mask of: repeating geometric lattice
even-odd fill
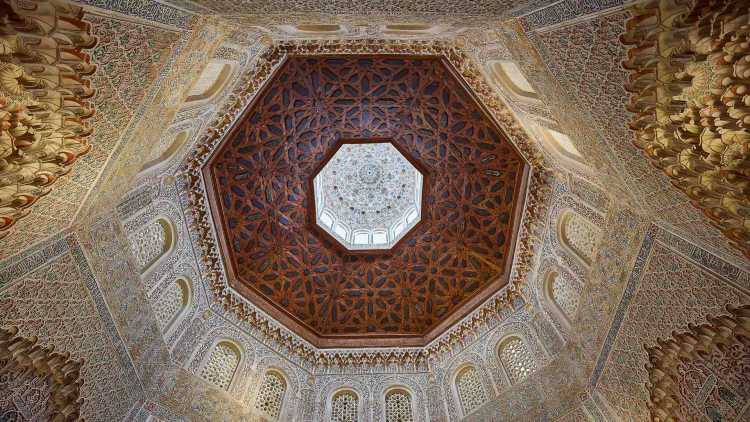
[[[599,234],[598,228],[576,213],[570,212],[566,212],[562,218],[562,240],[567,245],[583,260],[588,263],[592,262],[597,239]]]
[[[201,371],[201,377],[222,389],[228,389],[240,360],[240,356],[235,347],[225,342],[221,342],[216,345],[212,351],[209,359]]]
[[[186,304],[187,293],[183,283],[179,281],[173,281],[170,285],[160,296],[154,306],[153,310],[160,327],[163,332],[177,316]]]
[[[317,336],[377,339],[387,336],[423,336],[496,279],[503,280],[515,224],[514,217],[521,189],[525,163],[440,58],[400,58],[376,56],[339,56],[335,57],[289,57],[247,114],[216,153],[207,170],[216,195],[217,218],[231,270],[230,281],[238,290],[263,299],[256,302],[274,314],[283,313]],[[306,181],[340,139],[388,138],[427,168],[430,180],[421,226],[404,238],[403,246],[386,255],[344,255],[308,225],[308,214],[313,198]]]
[[[158,259],[166,250],[169,245],[166,245],[167,237],[167,225],[159,220],[155,220],[148,224],[144,228],[133,233],[129,237],[132,251],[135,256],[138,267],[141,271],[146,269]]]
[[[510,379],[511,383],[516,383],[521,381],[536,369],[537,365],[535,360],[523,341],[517,337],[512,337],[503,343],[499,351],[500,359]]]
[[[278,419],[281,413],[284,395],[286,388],[286,383],[282,376],[274,372],[267,372],[264,377],[263,382],[258,393],[255,407],[273,419]]]
[[[350,391],[345,391],[337,393],[333,398],[331,405],[331,422],[357,422],[358,418],[357,414],[358,400],[356,394]]]
[[[404,391],[398,390],[387,394],[385,402],[385,411],[386,415],[385,420],[387,422],[413,422],[413,418],[410,394]]]
[[[551,290],[551,298],[564,314],[569,319],[573,318],[577,309],[580,295],[578,291],[571,280],[567,279],[555,273],[549,281]]]
[[[461,371],[456,378],[456,387],[463,410],[464,414],[468,414],[486,402],[487,398],[480,376],[476,368],[470,366]]]

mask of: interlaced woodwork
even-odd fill
[[[275,316],[280,315],[318,336],[341,340],[400,336],[416,338],[416,344],[424,343],[422,337],[490,285],[498,287],[506,282],[525,169],[523,160],[441,59],[376,56],[341,56],[333,57],[289,57],[207,166],[207,174],[213,183],[216,214],[224,236],[223,248],[228,257],[232,284]],[[310,227],[307,213],[312,194],[305,183],[338,140],[372,138],[388,138],[423,164],[432,176],[420,227],[403,239],[403,246],[386,255],[346,256]]]
[[[740,420],[750,397],[750,306],[735,307],[727,305],[728,314],[708,318],[708,323],[695,326],[689,324],[687,332],[674,333],[670,339],[658,341],[657,346],[646,348],[650,358],[646,368],[649,374],[649,380],[646,385],[650,398],[647,404],[653,421],[693,420],[697,408],[701,414],[704,410],[714,420]]]
[[[397,365],[403,367],[426,367],[428,359],[451,353],[457,345],[476,335],[516,301],[533,265],[535,257],[545,231],[545,217],[550,204],[552,175],[537,144],[532,141],[497,93],[486,81],[480,69],[461,48],[451,43],[396,40],[366,40],[307,41],[285,41],[268,48],[242,77],[245,83],[237,85],[221,112],[209,125],[205,134],[200,138],[189,159],[185,182],[189,190],[189,206],[193,212],[191,225],[196,232],[205,272],[211,291],[212,301],[239,320],[265,341],[275,344],[278,350],[301,359],[318,368],[345,368],[374,367],[380,365]],[[227,269],[222,258],[209,207],[209,198],[201,171],[221,142],[230,132],[235,122],[259,94],[276,69],[291,55],[337,55],[341,54],[379,54],[425,56],[439,56],[450,62],[459,75],[487,109],[522,155],[534,168],[530,175],[527,199],[515,252],[513,269],[509,285],[499,291],[462,321],[443,332],[428,347],[405,349],[376,349],[368,351],[324,350],[301,340],[297,333],[267,316],[258,306],[249,302],[228,285]]]
[[[633,7],[633,16],[627,23],[627,31],[621,38],[622,43],[631,46],[623,66],[631,72],[625,88],[632,94],[628,109],[635,114],[629,126],[635,132],[635,143],[651,159],[653,164],[670,177],[674,185],[686,193],[733,245],[750,257],[750,116],[748,112],[750,104],[750,54],[748,15],[749,0],[651,0]]]
[[[92,131],[85,121],[94,114],[93,106],[84,100],[95,94],[87,77],[97,69],[90,62],[90,58],[83,50],[92,48],[96,42],[87,23],[82,20],[83,9],[65,2],[4,0],[0,4],[0,237],[4,237],[15,222],[30,212],[29,207],[40,197],[49,193],[54,182],[70,171],[77,158],[90,149],[86,139]]]
[[[50,409],[49,420],[53,422],[73,421],[80,420],[80,413],[83,400],[80,396],[80,390],[83,382],[79,375],[84,360],[72,360],[69,353],[56,353],[53,346],[45,346],[38,344],[36,337],[20,337],[18,327],[9,328],[0,328],[0,374],[10,373],[14,376],[22,378],[24,374],[30,373],[48,380],[51,385]]]

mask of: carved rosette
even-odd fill
[[[750,397],[750,373],[748,366],[750,362],[750,306],[736,307],[728,306],[728,314],[708,319],[708,323],[695,326],[689,325],[686,332],[673,334],[672,338],[658,341],[658,345],[647,349],[650,361],[646,365],[649,377],[646,387],[650,396],[647,404],[653,421],[693,420],[697,408],[713,420],[739,420],[745,405]]]
[[[0,4],[0,121],[0,239],[15,222],[29,213],[29,207],[40,197],[50,192],[52,184],[60,177],[70,171],[77,158],[90,149],[86,139],[92,131],[84,121],[94,114],[94,107],[84,100],[95,94],[87,77],[96,70],[84,50],[93,47],[96,42],[87,23],[82,20],[83,8],[57,1],[3,0]]]
[[[80,373],[84,360],[72,360],[69,353],[56,353],[53,346],[45,346],[38,344],[36,337],[20,337],[18,327],[9,328],[0,328],[0,374],[9,373],[13,376],[20,376],[30,372],[39,377],[45,378],[51,387],[51,394],[49,400],[51,412],[48,416],[50,421],[57,422],[80,420],[83,400],[80,396],[80,390],[83,383]]]
[[[651,0],[633,7],[633,16],[627,23],[627,31],[621,38],[622,43],[630,46],[623,66],[631,72],[625,88],[632,94],[628,109],[635,114],[629,126],[635,133],[635,144],[671,179],[673,184],[687,194],[734,246],[750,257],[750,102],[750,55],[748,14],[749,0]]]

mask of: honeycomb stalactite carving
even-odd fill
[[[404,58],[342,55],[337,57],[289,57],[208,167],[213,181],[229,260],[242,290],[259,296],[316,335],[331,338],[343,335],[364,338],[407,336],[419,339],[492,283],[508,276],[507,267],[526,164],[440,58]],[[342,256],[337,249],[308,229],[307,211],[313,195],[304,183],[340,139],[387,138],[418,160],[433,174],[420,227],[403,239],[403,246],[386,256]]]
[[[750,121],[750,96],[747,91],[750,86],[750,26],[748,22],[748,0],[731,0],[674,2],[670,0],[646,2],[636,6],[621,41],[630,46],[627,59],[622,64],[631,72],[625,88],[632,94],[628,109],[636,114],[629,125],[635,132],[635,143],[651,159],[653,164],[670,177],[674,185],[686,193],[733,245],[750,257]]]
[[[77,158],[88,151],[90,147],[86,140],[92,131],[85,121],[94,114],[93,106],[84,100],[95,94],[87,77],[96,70],[85,50],[94,46],[96,41],[91,33],[89,24],[82,20],[83,10],[66,2],[52,1],[27,1],[5,0],[0,3],[0,102],[0,238],[4,237],[15,222],[30,212],[29,207],[40,197],[50,192],[52,183],[70,171]]]
[[[51,393],[45,411],[45,418],[53,422],[74,421],[79,420],[83,400],[80,396],[80,391],[83,381],[80,377],[80,371],[84,360],[72,360],[69,353],[56,353],[53,346],[45,346],[38,344],[36,337],[27,338],[19,335],[18,327],[0,328],[0,382],[3,376],[8,374],[12,377],[22,379],[28,374],[32,374],[36,377],[44,379],[51,387]],[[0,414],[2,416],[14,421],[14,416],[10,414]]]
[[[735,307],[728,305],[728,314],[708,318],[708,323],[695,326],[690,325],[686,332],[674,333],[671,339],[657,341],[657,346],[647,348],[650,362],[645,365],[650,377],[646,387],[651,395],[647,404],[653,421],[694,420],[700,419],[717,420],[743,420],[742,413],[750,399],[750,305]]]

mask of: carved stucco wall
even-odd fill
[[[474,420],[526,420],[543,415],[552,420],[615,420],[620,417],[646,418],[646,353],[643,346],[721,309],[725,303],[747,302],[750,280],[738,264],[744,264],[680,197],[680,193],[659,182],[654,169],[637,163],[638,151],[630,147],[630,135],[619,128],[617,123],[627,121],[618,98],[620,47],[614,42],[626,12],[590,17],[571,25],[547,27],[576,17],[578,2],[564,2],[485,35],[486,43],[476,47],[476,56],[518,58],[519,45],[535,45],[544,61],[523,65],[536,67],[540,73],[529,72],[532,83],[551,84],[550,92],[578,92],[592,103],[577,99],[590,126],[571,130],[587,143],[603,138],[604,147],[593,145],[579,148],[610,173],[600,179],[587,173],[561,174],[547,225],[545,242],[536,258],[520,303],[421,369],[385,365],[370,371],[352,368],[314,368],[278,353],[276,344],[262,342],[221,309],[209,310],[210,297],[202,286],[202,271],[179,186],[171,176],[179,171],[182,153],[175,156],[162,170],[139,176],[141,188],[127,194],[116,210],[88,220],[78,233],[52,239],[0,265],[0,294],[1,324],[19,325],[27,335],[35,335],[87,359],[84,369],[84,416],[93,420],[161,418],[167,420],[253,417],[247,406],[253,401],[265,367],[280,367],[295,380],[294,406],[285,410],[295,420],[318,420],[324,417],[326,393],[346,385],[367,392],[367,414],[377,421],[382,412],[379,394],[390,385],[404,385],[418,392],[416,405],[433,421],[456,421],[458,410],[444,382],[462,363],[473,362],[479,365],[489,393],[501,407],[487,406],[474,415]],[[249,350],[248,369],[238,381],[239,396],[218,391],[194,375],[193,358],[216,336],[233,336]],[[177,222],[179,244],[172,257],[142,278],[132,269],[126,233],[138,224],[158,214],[167,214]],[[603,231],[592,268],[583,268],[554,242],[554,215],[566,206],[592,218]],[[124,46],[140,43],[146,31],[168,34],[154,37],[157,51],[166,51],[178,36],[159,25],[174,24],[175,10],[156,3],[151,6],[120,11],[142,19],[96,15],[112,34],[129,34],[116,40]],[[583,284],[582,300],[569,333],[542,307],[538,282],[549,262],[562,267]],[[149,298],[165,282],[180,274],[190,277],[195,295],[191,310],[164,339],[150,312]],[[510,332],[524,332],[530,337],[541,368],[524,382],[510,387],[495,354],[495,343]],[[220,106],[218,102],[176,112],[164,137],[188,128],[191,134],[185,152]],[[155,70],[129,70],[122,75],[143,74],[129,95],[113,94],[112,109],[121,112],[140,108],[123,100],[156,94],[157,88],[140,87],[160,67]],[[645,182],[633,190],[646,205],[633,210],[623,204],[622,187],[603,191],[595,185],[641,174]],[[212,57],[227,55],[246,65],[262,46],[258,33],[251,33],[240,48],[218,47]],[[66,224],[48,226],[26,226],[24,234],[3,245],[19,252],[26,236],[45,237]],[[695,223],[699,228],[693,245],[667,230],[690,236]],[[549,105],[550,116],[568,104],[563,96]],[[531,115],[547,113],[519,103],[517,111]],[[58,202],[49,202],[47,219],[57,219]],[[36,319],[41,298],[52,312]],[[147,67],[156,60],[150,56],[135,65]],[[571,118],[557,116],[565,127],[572,127]],[[113,67],[124,54],[122,50],[112,56]],[[520,37],[518,44],[504,45],[509,37]],[[73,322],[61,320],[63,315],[77,315]],[[656,215],[664,228],[651,225]],[[121,133],[122,126],[112,126],[111,131]],[[520,36],[525,28],[530,39]],[[234,33],[232,42],[242,38]]]

